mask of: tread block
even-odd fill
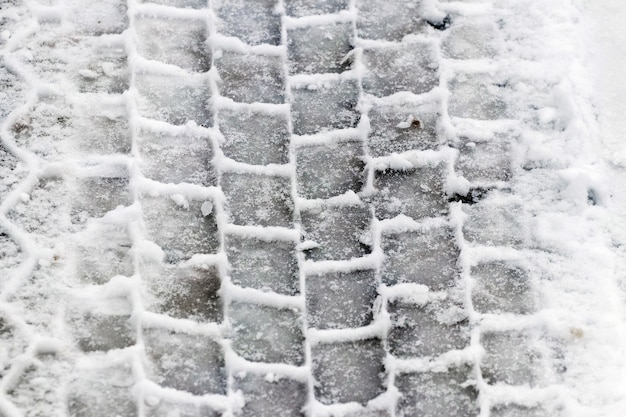
[[[97,36],[109,34],[121,34],[128,26],[128,15],[126,2],[118,0],[104,0],[92,3],[86,8],[83,0],[69,0],[63,4],[68,8],[69,20],[73,23],[75,31],[80,34]]]
[[[211,68],[211,58],[210,49],[206,43],[208,33],[205,21],[201,20],[162,18],[156,18],[138,15],[135,20],[135,26],[137,34],[137,49],[140,55],[147,59],[159,61],[164,63],[171,64],[190,71],[205,72]]]
[[[162,75],[145,73],[136,74],[136,85],[138,92],[138,109],[141,116],[176,125],[182,125],[193,120],[198,126],[211,127],[213,123],[209,100],[211,94],[208,84],[205,79]]]
[[[414,150],[422,150],[435,149],[437,145],[437,120],[439,115],[426,107],[412,106],[382,106],[374,105],[368,114],[370,121],[371,130],[368,139],[369,152],[372,157],[379,157]]]
[[[191,200],[188,207],[181,207],[168,197],[144,197],[141,201],[147,238],[159,245],[165,254],[165,262],[170,263],[176,263],[190,258],[195,254],[209,254],[216,253],[219,248],[219,242],[215,217],[211,201],[203,201]]]
[[[484,379],[488,384],[502,383],[513,385],[526,385],[535,386],[539,379],[538,372],[541,366],[541,354],[530,337],[520,332],[511,331],[500,333],[481,333],[481,344],[486,351],[481,363],[481,371]]]
[[[235,333],[233,337],[233,348],[237,354],[250,361],[272,363],[285,363],[295,365],[302,365],[304,361],[304,338],[302,332],[301,312],[295,310],[281,309],[240,302],[233,302],[229,307],[230,317]]]
[[[550,410],[540,406],[532,407],[528,407],[520,405],[510,404],[505,405],[499,405],[492,408],[490,412],[490,417],[556,417],[561,415],[558,411]]]
[[[503,97],[504,87],[500,84],[496,83],[493,76],[481,75],[469,75],[461,74],[452,79],[449,83],[448,87],[450,91],[450,95],[448,111],[450,116],[462,118],[469,118],[481,120],[491,120],[507,118],[508,116],[507,106]]]
[[[389,411],[385,410],[374,409],[368,410],[370,409],[364,409],[366,410],[361,410],[356,412],[344,414],[345,417],[391,417],[392,415]]]
[[[68,385],[67,411],[70,417],[93,417],[112,416],[137,417],[138,413],[132,390],[134,383],[129,363],[122,366],[100,369],[79,370],[78,375],[74,374]]]
[[[214,6],[219,20],[218,32],[225,35],[230,36],[237,37],[245,43],[252,45],[266,44],[275,45],[279,45],[281,40],[281,17],[276,11],[276,4],[275,0],[218,0]]]
[[[126,206],[132,204],[128,188],[129,180],[127,176],[121,177],[89,177],[79,178],[76,183],[75,196],[72,202],[72,207],[71,214],[73,223],[83,223],[90,218],[98,218],[115,209],[119,206]]]
[[[77,278],[85,284],[100,285],[107,283],[111,278],[117,275],[121,275],[129,277],[134,274],[133,260],[131,252],[132,242],[124,229],[116,227],[106,227],[97,230],[97,239],[84,240],[79,243],[76,250],[75,268]]]
[[[98,38],[83,38],[72,43],[73,47],[68,48],[68,55],[72,57],[67,64],[66,74],[77,87],[80,93],[94,93],[121,94],[128,89],[130,76],[126,54],[123,44],[118,44],[102,41]],[[50,48],[54,51],[61,47],[55,42]],[[59,70],[58,63],[55,68]]]
[[[491,58],[495,56],[498,51],[497,41],[500,40],[498,35],[498,29],[495,23],[488,21],[482,21],[458,21],[453,24],[448,31],[446,37],[442,43],[442,51],[448,57],[454,59],[472,59]]]
[[[335,273],[317,276],[309,276],[306,280],[307,325],[319,329],[354,328],[369,325],[373,318],[373,305],[377,296],[375,270],[364,270],[347,273]]]
[[[251,174],[222,173],[221,185],[226,196],[230,219],[234,224],[243,225],[274,226],[291,227],[293,220],[293,203],[291,197],[291,180],[286,177]]]
[[[288,29],[287,36],[288,59],[289,72],[293,74],[306,73],[304,74],[339,73],[349,69],[350,63],[345,57],[353,48],[352,43],[353,31],[351,22],[337,23]]]
[[[486,142],[473,142],[466,139],[459,150],[460,153],[455,165],[455,171],[471,182],[508,181],[512,175],[512,162],[509,156],[511,147],[508,141],[498,138],[497,140]]]
[[[248,374],[244,376],[235,376],[234,383],[234,390],[240,390],[243,392],[246,402],[241,414],[244,417],[301,417],[303,408],[307,401],[307,389],[306,384],[283,377],[270,378],[266,375],[260,375]]]
[[[467,214],[467,218],[464,223],[463,228],[463,232],[466,240],[475,244],[491,246],[508,246],[516,248],[520,248],[526,243],[525,230],[525,214],[521,204],[513,203],[503,203],[499,202],[497,197],[491,198],[488,197],[476,204],[470,205],[463,205],[463,211]]]
[[[364,49],[363,54],[363,63],[367,71],[362,81],[363,91],[378,97],[385,97],[400,92],[406,91],[416,94],[426,93],[439,85],[439,77],[436,53],[431,43],[417,43],[415,44],[391,47]]]
[[[326,207],[301,211],[301,221],[305,239],[317,243],[316,247],[306,250],[305,255],[307,259],[318,261],[323,260],[345,260],[365,256],[371,252],[370,246],[364,242],[369,241],[369,234],[371,215],[369,208],[363,204],[358,206]]]
[[[288,16],[299,17],[314,15],[331,14],[337,13],[343,10],[347,10],[349,6],[349,0],[321,0],[314,2],[307,0],[285,0],[286,13]]]
[[[373,197],[376,216],[380,219],[388,219],[403,214],[416,220],[428,217],[438,217],[446,214],[448,209],[445,191],[445,179],[444,164],[433,167],[428,166],[402,171],[388,169],[375,172],[374,185],[377,190],[377,194]]]
[[[240,162],[254,165],[285,164],[289,162],[289,149],[290,137],[287,114],[268,114],[252,111],[236,111],[223,109],[219,111],[219,124],[220,130],[224,137],[224,143],[220,146],[226,156]]]
[[[165,388],[171,388],[196,395],[215,394],[226,394],[226,374],[222,349],[218,343],[205,336],[176,333],[162,329],[144,329],[144,336],[147,355],[151,364],[147,371],[151,379]]]
[[[269,292],[274,292],[287,295],[295,295],[299,293],[299,283],[298,268],[294,243],[275,241],[267,242],[259,239],[226,235],[226,251],[231,269],[229,274],[233,283],[242,287],[247,287]]]
[[[210,138],[206,137],[189,135],[175,136],[164,133],[140,132],[140,149],[142,174],[148,178],[164,183],[189,183],[204,186],[217,186],[217,176],[214,168],[211,163],[214,154],[211,143]]]
[[[512,263],[500,261],[479,264],[471,269],[471,275],[476,281],[472,294],[472,300],[474,308],[477,312],[499,314],[503,313],[526,314],[534,312],[536,308],[528,271]]]
[[[461,306],[446,302],[431,302],[424,306],[419,306],[396,303],[391,303],[388,307],[392,320],[393,326],[388,336],[388,340],[391,354],[398,357],[407,358],[430,356],[435,357],[452,350],[463,349],[469,345],[470,334],[466,315]]]
[[[365,166],[364,160],[363,143],[356,141],[351,141],[332,145],[310,146],[296,148],[296,169],[298,185],[298,192],[300,196],[308,199],[329,198],[350,191],[359,192],[363,186],[365,178],[364,172]]]
[[[357,23],[358,37],[365,39],[374,39],[381,40],[400,41],[405,35],[416,33],[423,32],[428,25],[420,18],[419,2],[409,0],[395,0],[391,2],[387,0],[358,0],[357,5],[359,11]]]
[[[416,283],[428,286],[430,290],[444,290],[454,285],[458,275],[457,262],[459,251],[455,244],[453,231],[446,227],[439,227],[423,231],[392,234],[383,234],[381,243],[385,258],[383,265],[382,280],[385,285],[392,285],[403,283]]]
[[[312,347],[313,373],[316,383],[314,390],[316,399],[324,404],[355,402],[364,404],[384,392],[383,381],[385,353],[380,339],[371,339],[358,341],[330,344],[320,344]]]
[[[132,141],[130,133],[130,127],[128,121],[128,114],[125,106],[117,103],[113,104],[102,101],[96,106],[87,105],[79,107],[76,112],[78,117],[74,117],[74,123],[75,131],[81,133],[74,133],[69,136],[70,140],[79,153],[84,154],[129,154],[131,150]]]
[[[201,405],[190,403],[185,403],[172,401],[155,397],[150,397],[150,401],[146,401],[145,407],[146,415],[148,417],[221,417],[223,413],[216,411],[205,405]],[[158,400],[158,403],[154,404],[155,400]]]
[[[292,112],[293,130],[295,134],[302,135],[318,133],[326,130],[352,128],[357,125],[360,115],[356,108],[359,94],[357,82],[353,80],[344,80],[337,82],[330,82],[321,86],[311,86],[300,88],[292,88],[293,99],[291,108]]]
[[[207,0],[140,0],[140,3],[148,3],[164,5],[179,8],[186,8],[201,9],[207,7]]]
[[[222,283],[217,268],[213,266],[199,267],[172,265],[167,265],[150,263],[142,265],[141,275],[151,294],[149,301],[152,311],[170,316],[174,318],[194,320],[200,322],[221,322],[223,315],[223,307],[219,291]]]
[[[396,385],[402,395],[398,403],[398,409],[396,415],[400,417],[411,417],[415,416],[426,417],[437,417],[441,416],[452,417],[467,417],[476,416],[480,413],[476,404],[477,392],[473,386],[462,386],[467,380],[472,379],[469,366],[455,369],[450,369],[446,372],[431,372],[402,374],[396,376]]]
[[[279,104],[285,101],[285,77],[282,58],[275,56],[267,56],[251,54],[243,54],[232,52],[222,51],[221,55],[214,60],[220,76],[218,87],[221,95],[230,98],[236,102],[249,103],[257,102]]]
[[[73,331],[74,338],[78,346],[83,352],[106,351],[117,349],[122,349],[134,345],[135,341],[136,330],[131,326],[130,319],[131,307],[125,299],[107,300],[107,311],[100,311],[96,308],[89,309],[79,308],[69,313],[68,320]],[[115,307],[115,311],[112,311],[112,307]]]

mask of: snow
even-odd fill
[[[250,388],[259,377],[276,389],[284,379],[304,384],[302,406],[312,415],[352,416],[393,410],[400,404],[448,413],[435,395],[449,394],[458,409],[478,404],[482,416],[495,416],[507,407],[534,407],[573,416],[620,416],[626,406],[626,340],[625,281],[626,201],[620,192],[626,178],[622,134],[624,127],[623,33],[619,30],[626,8],[618,2],[516,1],[423,1],[421,21],[402,7],[381,9],[383,1],[326,2],[317,8],[297,2],[210,2],[161,0],[156,4],[129,0],[127,9],[107,0],[97,8],[110,18],[101,20],[73,0],[58,6],[31,5],[11,18],[25,21],[2,32],[2,60],[27,91],[10,110],[2,109],[2,147],[15,156],[23,176],[2,190],[0,250],[17,261],[0,260],[9,273],[0,280],[0,310],[27,342],[0,382],[0,413],[18,417],[29,385],[21,379],[32,366],[43,373],[47,356],[64,357],[75,371],[52,368],[79,397],[68,400],[71,410],[94,398],[109,380],[117,385],[104,391],[121,401],[99,412],[132,412],[135,402],[148,411],[170,402],[231,414],[246,406]],[[311,300],[332,280],[340,290],[321,296],[321,301],[367,304],[371,320],[344,327],[311,325],[333,311],[316,311]],[[283,275],[253,287],[233,271],[252,267],[237,260],[236,251],[249,251],[254,266]],[[42,50],[38,42],[73,32],[103,36],[98,42]],[[276,152],[260,158],[240,144],[260,129],[277,134],[263,146]],[[186,293],[195,293],[199,284],[215,305],[202,311]],[[281,248],[289,267],[278,268],[263,250]],[[43,58],[58,58],[67,72],[36,68]],[[453,23],[448,33],[432,27],[448,15]],[[15,125],[29,120],[36,133],[22,134]],[[351,274],[363,278],[362,286],[342,286]],[[311,41],[295,53],[288,40]],[[394,144],[400,130],[415,142]],[[95,62],[92,51],[102,51],[107,61]],[[239,34],[238,22],[256,16]],[[242,113],[250,126],[237,129]],[[72,202],[57,206],[51,195]],[[74,51],[79,65],[66,64]],[[180,37],[168,44],[173,29]],[[185,302],[166,303],[179,295]],[[32,295],[47,294],[34,304]]]

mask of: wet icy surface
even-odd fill
[[[334,129],[342,129],[355,127],[359,119],[359,115],[355,108],[358,96],[357,85],[354,81],[347,80],[320,86],[314,86],[292,89],[292,120],[294,133],[300,135],[311,134]]]
[[[104,415],[119,415],[132,417],[137,415],[136,404],[130,390],[133,383],[131,371],[128,363],[117,367],[88,370],[82,370],[68,385],[68,400],[67,404],[69,415],[73,417],[96,417]]]
[[[530,337],[517,331],[501,333],[487,333],[481,335],[481,344],[484,348],[486,353],[481,363],[481,371],[484,379],[490,384],[502,383],[513,385],[527,385],[534,386],[539,379],[541,370],[541,353]]]
[[[309,146],[298,148],[296,154],[298,189],[298,194],[303,197],[311,199],[320,198],[329,198],[350,191],[359,192],[363,186],[365,178],[363,156],[363,143],[356,141],[320,146]],[[321,165],[324,169],[320,170]]]
[[[235,110],[219,109],[219,116],[220,131],[224,137],[224,143],[220,146],[226,156],[239,162],[256,165],[277,164],[284,164],[288,162],[289,140],[288,121],[285,114],[265,114],[261,112],[249,110]]]
[[[217,252],[219,245],[217,234],[217,226],[211,201],[189,201],[189,207],[181,207],[169,197],[150,198],[146,197],[141,200],[147,237],[159,245],[164,252],[166,262],[174,263],[191,258],[195,254],[209,254]],[[161,221],[164,215],[169,219],[166,223]]]
[[[279,309],[237,302],[229,305],[229,312],[235,334],[233,340],[233,348],[236,353],[251,361],[300,365],[304,362],[304,351],[301,316],[301,312],[295,310]]]
[[[138,43],[138,52],[142,57],[174,65],[190,71],[205,72],[209,70],[211,65],[211,57],[206,42],[208,35],[205,21],[199,20],[160,18],[155,18],[139,15],[136,19],[136,27]]]
[[[266,376],[249,374],[235,377],[234,386],[236,390],[241,390],[244,394],[246,398],[246,403],[241,414],[244,417],[297,417],[302,415],[301,412],[306,403],[306,391],[303,383],[285,378],[274,378]]]
[[[75,248],[75,275],[78,280],[85,284],[99,285],[104,284],[117,275],[131,276],[134,272],[132,256],[130,251],[132,244],[130,237],[124,227],[113,225],[100,224],[92,225],[93,229],[88,229],[85,234],[79,235]],[[97,233],[98,239],[92,239],[88,237],[92,233]]]
[[[504,93],[502,85],[497,84],[495,80],[487,75],[477,76],[473,74],[470,76],[463,74],[450,81],[449,88],[451,92],[451,97],[449,107],[449,114],[454,117],[469,118],[484,120],[503,119],[508,117],[507,106],[503,97]]]
[[[359,37],[366,39],[382,39],[396,41],[401,40],[405,35],[421,32],[427,25],[422,20],[418,11],[419,3],[409,0],[400,0],[395,3],[394,7],[389,7],[388,3],[384,0],[358,0],[359,15],[357,21],[357,29]]]
[[[369,225],[371,220],[369,209],[365,206],[348,206],[344,207],[328,207],[304,211],[300,215],[305,239],[314,242],[315,246],[305,251],[305,256],[309,259],[318,260],[329,259],[340,260],[363,256],[371,252],[371,248],[366,244]]]
[[[193,121],[200,126],[212,126],[212,114],[209,108],[210,91],[205,79],[197,77],[193,79],[189,77],[168,76],[155,74],[144,73],[137,74],[136,85],[139,94],[138,103],[139,114],[144,117],[177,125],[185,124],[189,121]]]
[[[313,366],[313,374],[318,382],[315,387],[316,397],[322,402],[326,404],[338,402],[342,403],[354,401],[364,404],[383,392],[383,378],[384,370],[383,366],[384,352],[381,341],[376,339],[351,342],[319,345],[312,348]]]
[[[452,350],[463,349],[469,345],[469,330],[467,318],[460,304],[455,304],[447,300],[442,302],[432,302],[424,306],[404,305],[400,303],[389,304],[389,309],[394,325],[388,336],[390,352],[395,356],[407,358],[430,356],[438,356]]]
[[[96,106],[89,103],[79,107],[78,111],[79,117],[74,119],[77,132],[70,136],[69,140],[77,150],[78,152],[86,154],[130,154],[132,144],[126,108],[123,103],[109,103],[105,101],[100,103]]]
[[[349,0],[321,0],[314,2],[306,0],[284,0],[287,16],[299,17],[335,13],[348,9],[349,4]]]
[[[377,295],[375,275],[373,269],[348,273],[337,273],[314,276],[308,276],[306,281],[307,315],[307,326],[321,329],[344,328],[354,328],[369,325],[373,317],[374,301]]]
[[[527,220],[519,202],[501,202],[495,197],[486,199],[475,205],[464,205],[463,210],[468,216],[463,228],[463,231],[466,239],[471,242],[483,245],[488,245],[522,247],[527,241],[527,237],[525,234]]]
[[[128,27],[128,16],[126,3],[122,3],[117,0],[104,0],[97,3],[88,8],[84,8],[84,3],[80,0],[70,0],[66,2],[71,19],[77,32],[81,34],[98,36],[99,35],[122,33]]]
[[[377,189],[377,194],[373,197],[376,215],[379,219],[392,218],[401,214],[408,216],[414,219],[420,219],[426,217],[436,217],[447,214],[447,203],[444,191],[444,175],[442,166],[399,171],[393,170],[378,171],[375,173],[374,184]]]
[[[299,292],[299,281],[295,247],[294,242],[265,241],[259,239],[235,236],[226,236],[226,250],[231,268],[229,274],[233,283],[242,287],[253,288],[268,292],[273,292],[281,294],[294,295]]]
[[[290,179],[282,177],[248,174],[224,173],[221,182],[227,201],[227,207],[232,223],[242,225],[278,226],[289,227],[292,223],[292,205],[290,193]]]
[[[460,21],[451,27],[442,45],[443,53],[453,59],[476,59],[492,57],[497,53],[498,46],[498,28],[493,22],[485,21],[476,22],[468,21]]]
[[[435,52],[431,44],[408,44],[410,45],[367,49],[363,50],[363,62],[367,72],[363,79],[363,90],[367,93],[382,97],[403,91],[407,91],[417,94],[426,93],[439,84],[438,67],[433,56]]]
[[[530,279],[529,272],[518,265],[497,261],[478,265],[470,271],[476,282],[472,295],[474,310],[485,313],[507,313],[525,314],[533,312],[537,301],[534,296]]]
[[[104,216],[108,212],[117,208],[126,206],[131,203],[128,188],[128,177],[87,177],[78,179],[74,186],[74,190],[76,194],[71,212],[73,222],[80,223],[84,221],[88,218],[96,218]]]
[[[185,134],[175,136],[161,133],[142,132],[140,136],[140,152],[142,159],[142,174],[148,178],[165,183],[180,183],[185,182],[205,186],[216,185],[216,174],[211,164],[213,153],[209,138],[197,135]],[[186,164],[181,164],[180,160],[185,160]]]
[[[145,329],[144,334],[146,351],[150,364],[148,369],[150,378],[164,387],[187,392],[196,395],[225,393],[226,387],[226,376],[222,349],[216,342],[205,336],[175,333],[162,329]]]
[[[134,345],[136,332],[130,321],[130,305],[125,299],[106,300],[106,310],[99,309],[97,305],[93,306],[78,306],[70,311],[68,320],[72,325],[72,333],[78,347],[84,352],[101,351],[107,351],[115,349],[122,349]]]
[[[275,0],[260,0],[252,2],[245,0],[217,0],[213,5],[220,20],[218,27],[219,32],[225,35],[230,36],[237,37],[249,45],[268,44],[276,45],[280,43],[281,29],[280,15],[275,10]]]
[[[151,397],[150,403],[145,405],[146,414],[152,417],[220,417],[222,414],[218,411],[214,410],[208,406],[176,401],[170,401],[154,397]]]
[[[150,263],[146,262],[142,266],[140,270],[146,286],[150,293],[148,309],[161,314],[165,314],[174,318],[194,320],[200,322],[221,322],[223,315],[223,305],[222,300],[218,292],[221,286],[221,280],[216,267],[193,267],[181,265],[174,265]]]
[[[388,155],[394,153],[400,153],[413,150],[424,150],[437,148],[437,115],[434,110],[425,106],[405,105],[403,106],[374,106],[368,113],[371,129],[368,139],[368,147],[371,156],[376,157]]]
[[[289,70],[292,74],[304,73],[308,74],[325,73],[340,73],[350,68],[350,61],[346,55],[352,50],[353,29],[351,24],[348,22],[317,26],[300,27],[289,30],[287,34],[288,41],[287,46],[288,50]]]
[[[383,235],[381,244],[385,257],[382,273],[382,282],[391,285],[402,283],[416,283],[428,286],[432,290],[442,290],[452,286],[458,277],[458,270],[457,263],[459,251],[452,239],[451,231],[444,227],[421,232],[409,232],[401,235],[395,234]]]
[[[475,182],[485,182],[506,181],[510,179],[512,175],[512,162],[509,155],[511,146],[509,141],[504,138],[497,137],[490,141],[484,142],[476,142],[469,140],[463,140],[459,148],[460,154],[455,166],[457,172],[470,181]]]
[[[141,3],[145,3],[149,4],[151,3],[165,5],[180,8],[192,8],[197,9],[206,8],[207,4],[206,0],[140,0]]]
[[[462,385],[470,378],[470,370],[467,366],[457,369],[453,368],[445,372],[434,372],[397,375],[397,387],[403,395],[399,401],[398,416],[407,417],[419,415],[426,417],[448,416],[453,417],[464,417],[476,414],[476,408],[474,403],[477,393],[474,387]]]
[[[220,75],[218,86],[221,95],[237,102],[248,103],[258,102],[278,104],[284,102],[285,82],[284,78],[283,63],[279,57],[237,53],[233,52],[223,51],[220,56],[215,58],[215,64]]]

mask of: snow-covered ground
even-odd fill
[[[625,118],[626,102],[626,32],[620,33],[626,7],[618,1],[527,0],[460,1],[448,0],[186,0],[12,1],[0,5],[0,416],[107,416],[204,417],[208,416],[483,417],[622,417],[626,412],[626,199],[620,189],[626,184]]]

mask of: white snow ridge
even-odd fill
[[[617,1],[513,0],[5,0],[0,9],[0,417],[35,417],[620,417],[626,414],[626,200],[621,196],[626,162],[621,144],[625,88],[619,26],[626,8]]]

